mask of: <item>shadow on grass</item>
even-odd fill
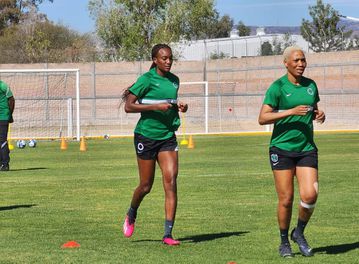
[[[12,210],[16,209],[25,208],[30,208],[34,206],[38,206],[35,204],[26,204],[24,205],[15,205],[0,207],[0,211]]]
[[[189,243],[197,243],[214,240],[223,238],[235,236],[240,236],[250,232],[246,231],[242,231],[244,232],[226,232],[209,234],[205,234],[190,236],[177,239],[184,242],[185,241]],[[159,242],[162,240],[153,240],[147,239],[149,240],[139,240],[133,241],[133,243],[142,242]]]
[[[359,242],[356,242],[352,243],[345,244],[326,246],[327,247],[314,248],[313,251],[314,253],[318,253],[333,254],[340,254],[345,253],[349,251],[354,250],[359,248]]]
[[[36,168],[31,168],[17,169],[12,169],[9,171],[24,171],[31,170],[29,171],[34,170],[44,170],[49,168],[39,167],[34,167]]]
[[[235,236],[240,236],[249,233],[248,231],[244,231],[242,232],[224,232],[220,233],[208,234],[197,235],[186,237],[179,239],[179,240],[183,241],[187,241],[191,243],[197,243],[201,242],[214,240],[228,237]]]

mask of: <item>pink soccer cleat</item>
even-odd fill
[[[135,224],[134,221],[131,225],[129,222],[129,218],[126,214],[126,216],[123,226],[123,232],[124,236],[128,238],[131,237],[134,231]]]
[[[178,240],[176,240],[171,237],[164,237],[162,241],[164,242],[162,243],[170,246],[173,246],[180,245],[180,241]]]

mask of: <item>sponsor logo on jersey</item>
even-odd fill
[[[178,89],[179,87],[178,83],[174,82],[173,83],[174,88]]]

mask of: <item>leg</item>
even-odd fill
[[[139,184],[135,190],[133,194],[132,200],[131,203],[131,207],[136,208],[138,208],[143,199],[151,190],[154,181],[155,169],[155,160],[145,160],[138,158],[137,158],[139,173],[140,180]]]
[[[165,220],[166,218],[165,226],[164,243],[171,245],[178,245],[179,241],[172,239],[172,230],[175,219],[177,204],[177,186],[178,164],[178,151],[161,151],[158,156],[158,162],[162,172],[162,177],[165,194]]]
[[[158,158],[158,162],[162,172],[162,177],[165,194],[165,215],[167,220],[174,221],[176,212],[177,204],[177,186],[178,164],[178,151],[164,151],[159,153]]]
[[[313,212],[317,198],[318,194],[318,172],[316,168],[308,167],[296,167],[297,173],[296,172],[297,177],[301,201],[299,207],[298,220],[297,227],[292,231],[291,235],[291,239],[298,244],[300,252],[305,256],[309,257],[313,255],[312,249],[308,244],[304,235],[304,230]]]
[[[314,210],[314,207],[317,199],[318,193],[318,171],[316,168],[306,167],[297,167],[297,177],[298,183],[301,202],[299,209],[299,219],[303,221],[308,222]]]
[[[274,177],[275,181],[275,185],[278,198],[277,214],[279,227],[282,230],[288,230],[290,224],[292,211],[293,197],[294,193],[293,180],[295,169],[290,169],[286,170],[273,170]]]
[[[9,125],[7,121],[0,121],[0,156],[1,162],[0,167],[0,171],[8,171],[9,169],[10,156],[10,152],[7,140],[8,131],[8,127]]]
[[[294,192],[293,180],[295,169],[277,170],[273,170],[274,177],[276,190],[278,197],[277,215],[279,227],[280,231],[281,243],[279,247],[279,252],[280,256],[287,258],[293,257],[293,255],[289,241],[288,236],[288,232],[291,219],[292,211],[293,198]]]
[[[123,232],[126,237],[131,237],[134,231],[135,221],[137,214],[137,210],[144,197],[149,193],[152,187],[154,179],[156,160],[146,160],[137,158],[139,171],[140,182],[135,190],[131,201],[131,205],[126,216],[123,226]]]

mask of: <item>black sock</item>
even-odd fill
[[[280,229],[280,234],[281,242],[282,244],[289,243],[288,236],[288,229]]]
[[[165,232],[164,237],[171,237],[172,235],[172,231],[174,223],[174,221],[166,220],[165,221]]]
[[[139,208],[135,208],[131,206],[129,209],[127,214],[129,218],[129,222],[130,224],[134,223],[137,216],[137,209]]]
[[[303,221],[298,218],[296,230],[297,234],[303,234],[304,232],[304,230],[308,222],[309,221]]]

